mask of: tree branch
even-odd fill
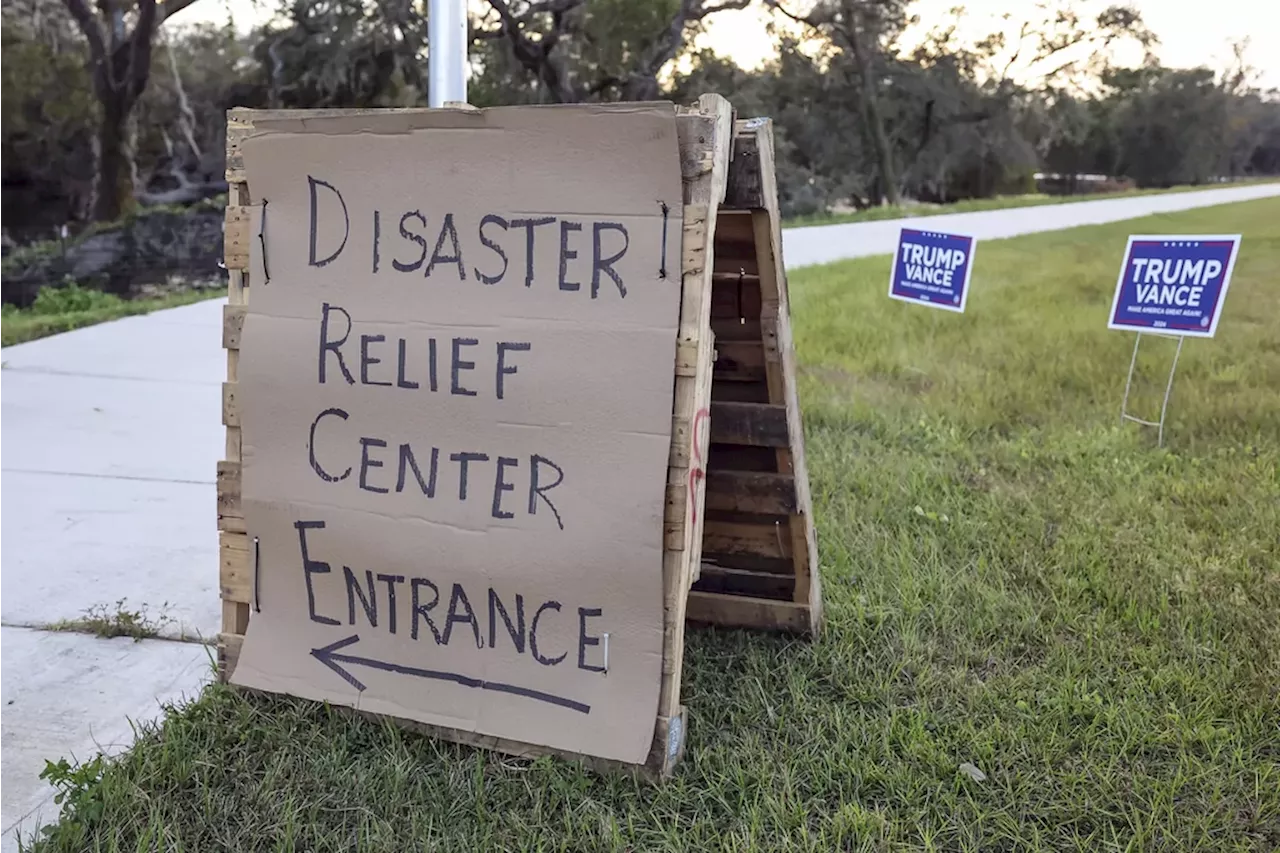
[[[737,10],[741,10],[747,8],[753,0],[725,0],[727,1],[713,6],[703,6],[692,16],[692,20],[700,20],[713,14],[724,11]]]
[[[138,21],[128,40],[131,44],[126,85],[131,98],[135,101],[144,92],[150,71],[153,38],[153,34],[157,24],[156,0],[139,0],[138,9]]]
[[[155,18],[154,26],[158,26],[191,5],[198,0],[165,0],[160,7],[160,12]]]
[[[90,49],[90,60],[95,65],[106,65],[106,50],[103,32],[93,12],[89,7],[86,0],[63,0],[66,6],[88,42]]]

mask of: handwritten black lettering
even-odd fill
[[[507,491],[514,491],[514,483],[509,483],[504,480],[504,468],[518,466],[518,460],[514,458],[503,457],[499,456],[496,463],[496,476],[491,514],[493,518],[504,519],[514,519],[514,513],[501,510],[501,502],[502,494]]]
[[[614,282],[623,298],[628,294],[622,279],[611,266],[624,256],[629,246],[629,236],[624,224],[611,222],[594,222],[593,227],[593,262],[591,290],[591,299],[597,298],[599,289],[601,272],[607,274]],[[623,247],[608,258],[602,258],[602,234],[609,229],[621,233],[623,240]]]
[[[459,463],[460,468],[459,483],[459,500],[466,501],[467,491],[468,463],[474,461],[486,461],[489,459],[488,454],[468,452],[451,453],[450,460]]]
[[[351,569],[344,565],[343,571],[349,606],[349,624],[354,626],[356,622],[356,599],[359,599],[366,618],[370,626],[376,628],[378,623],[377,599],[375,591],[374,573],[370,570],[365,571],[367,582],[367,594]]]
[[[578,607],[579,624],[578,669],[594,672],[606,672],[605,666],[598,666],[586,663],[586,646],[598,646],[601,640],[594,636],[588,636],[586,620],[593,617],[600,617],[603,609],[597,608],[588,608]]]
[[[459,583],[453,583],[449,612],[442,640],[444,645],[448,645],[454,625],[458,623],[468,623],[472,626],[476,647],[483,648],[483,643],[480,632],[480,626],[463,588]]]
[[[336,416],[345,421],[349,418],[349,414],[344,410],[337,408],[329,408],[320,413],[313,422],[310,429],[310,436],[308,444],[309,460],[313,469],[325,482],[336,482],[346,479],[352,471],[350,466],[339,476],[330,475],[319,463],[316,457],[315,447],[316,430],[321,419],[327,416]]]
[[[531,457],[530,465],[531,469],[530,484],[528,499],[528,511],[530,515],[536,515],[537,502],[540,498],[552,512],[560,529],[564,530],[564,524],[558,511],[545,492],[561,484],[564,479],[564,472],[560,467],[550,460],[536,454]],[[552,484],[540,486],[539,465],[545,465],[555,470],[557,478]]]
[[[537,631],[541,617],[546,610],[561,611],[561,604],[556,601],[548,601],[540,605],[535,614],[531,623],[529,635],[529,645],[531,654],[538,663],[547,666],[554,666],[563,661],[568,656],[566,652],[555,658],[545,658],[539,652],[537,642]]]
[[[347,340],[352,330],[352,319],[348,312],[342,308],[326,302],[322,304],[322,317],[320,327],[319,373],[319,384],[326,384],[326,351],[331,351],[338,357],[338,365],[344,377],[349,385],[355,385],[355,380],[345,364],[340,348]],[[336,340],[330,340],[328,335],[330,313],[335,311],[341,313],[346,320],[347,327],[341,338]]]
[[[556,222],[555,217],[537,217],[539,218],[514,219],[509,222],[511,228],[518,228],[522,227],[526,229],[526,271],[525,286],[529,287],[533,284],[534,272],[535,244],[535,228]]]
[[[436,263],[449,263],[456,264],[460,280],[465,281],[467,277],[457,233],[453,220],[453,213],[449,212],[445,214],[444,220],[430,261],[426,269],[425,276],[429,277]],[[447,237],[452,243],[452,252],[448,255],[439,254]]]
[[[308,179],[310,199],[310,226],[309,265],[316,267],[323,267],[335,260],[345,247],[349,235],[350,221],[347,208],[341,193],[331,184],[308,175]],[[317,259],[318,205],[317,188],[322,186],[331,191],[337,198],[341,206],[344,219],[344,235],[340,244],[330,255],[323,259]]]
[[[459,380],[460,371],[474,369],[476,363],[461,360],[461,347],[478,345],[478,340],[474,338],[452,338],[452,347],[451,393],[455,395],[470,396],[477,396],[477,392],[462,387]]]
[[[380,211],[375,209],[373,215],[373,241],[372,264],[372,271],[375,275],[379,270],[380,256],[379,252],[380,240]]]
[[[505,252],[499,244],[489,239],[484,233],[485,225],[496,224],[505,231],[508,227],[507,221],[502,217],[495,214],[487,214],[482,219],[478,230],[480,240],[483,245],[497,254],[502,259],[502,268],[500,272],[493,276],[486,275],[480,271],[478,267],[474,270],[476,277],[486,285],[492,285],[498,283],[505,275],[509,265],[509,261]]]
[[[369,485],[367,477],[370,468],[382,468],[384,463],[380,460],[372,459],[369,455],[369,447],[384,448],[388,446],[385,440],[361,437],[360,441],[361,447],[361,463],[359,481],[359,487],[363,490],[376,493],[389,493],[388,488]]]
[[[406,578],[404,575],[395,575],[380,573],[377,576],[378,581],[386,583],[388,600],[388,629],[391,634],[396,634],[397,630],[396,584],[405,582]]]
[[[407,470],[411,470],[422,492],[429,498],[434,498],[435,494],[438,464],[439,450],[436,446],[431,448],[430,462],[428,479],[424,481],[409,444],[405,443],[400,445],[399,452],[399,471],[396,489],[398,493],[403,491],[406,481]]]
[[[431,392],[436,392],[438,388],[437,383],[437,340],[433,337],[429,339],[429,387]]]
[[[496,648],[497,615],[500,613],[503,622],[517,652],[522,654],[525,649],[525,626],[524,601],[523,596],[519,594],[515,595],[516,622],[514,626],[508,612],[495,591],[492,587],[488,589],[489,613],[489,648]]]
[[[419,245],[420,249],[420,257],[414,262],[401,262],[393,257],[392,264],[393,268],[400,272],[412,272],[420,268],[426,260],[428,250],[428,246],[424,236],[409,231],[406,225],[407,220],[415,218],[420,221],[423,229],[427,227],[427,220],[419,210],[413,210],[403,214],[399,223],[399,231],[402,237]]]
[[[410,381],[406,379],[405,371],[407,358],[407,343],[405,339],[401,338],[398,343],[397,387],[407,389],[415,389],[419,388],[419,383],[415,381]]]
[[[577,250],[570,249],[568,243],[570,231],[582,231],[582,223],[561,219],[560,227],[559,289],[563,291],[578,291],[581,286],[581,282],[569,282],[566,277],[569,261],[577,258],[578,254]]]
[[[513,365],[508,366],[505,362],[505,356],[508,351],[531,351],[531,342],[498,342],[497,350],[496,399],[504,399],[504,376],[517,374],[517,367]]]
[[[378,381],[370,380],[368,370],[370,366],[381,363],[382,359],[371,356],[369,350],[370,344],[384,342],[385,335],[361,335],[361,380],[362,384],[391,387],[392,383],[388,381]]]
[[[311,559],[308,552],[306,534],[307,530],[323,529],[327,526],[325,521],[309,521],[301,520],[294,523],[295,528],[298,532],[304,577],[308,600],[308,614],[311,621],[325,625],[340,625],[337,619],[317,614],[312,576],[316,574],[326,574],[331,572],[331,567],[329,563]]]
[[[425,621],[437,645],[442,644],[441,634],[431,619],[429,612],[439,603],[439,589],[431,580],[415,577],[410,581],[413,616],[411,627],[411,639],[417,640],[419,635],[419,619]],[[422,604],[419,591],[420,587],[428,587],[431,591],[432,597],[430,602]]]

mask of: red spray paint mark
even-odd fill
[[[692,512],[691,523],[696,523],[698,516],[696,501],[696,491],[698,483],[705,478],[699,429],[702,423],[709,419],[709,411],[706,407],[696,413],[692,425],[691,433],[693,465],[689,473],[689,499]]]

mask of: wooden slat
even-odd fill
[[[250,224],[251,212],[249,206],[239,205],[228,205],[225,214],[224,243],[224,263],[229,270],[248,270],[250,261]]]
[[[228,304],[223,306],[223,326],[222,345],[225,350],[239,350],[244,321],[247,309],[245,305],[238,305]]]
[[[750,403],[718,403],[713,401],[711,408],[711,441],[719,443],[769,447],[789,447],[786,407],[778,405]]]
[[[239,472],[241,461],[241,432],[238,407],[232,405],[233,415],[228,418],[228,387],[234,388],[239,378],[239,344],[243,331],[244,306],[248,301],[248,260],[247,215],[250,193],[243,182],[243,161],[239,155],[239,143],[252,127],[232,120],[227,127],[228,173],[232,172],[234,158],[242,176],[231,181],[228,190],[227,232],[232,238],[228,255],[223,261],[227,266],[227,304],[223,311],[223,346],[227,352],[227,382],[223,388],[223,421],[233,420],[234,424],[227,424],[227,460],[218,465],[218,527],[222,537],[244,533]],[[223,612],[223,635],[233,639],[229,646],[219,643],[219,679],[228,680],[239,656],[239,644],[248,628],[248,594],[243,590],[244,560],[224,562],[225,553],[219,553],[219,575]],[[228,243],[224,233],[223,251],[228,252]]]
[[[794,478],[788,474],[718,470],[711,467],[707,473],[706,507],[708,511],[721,510],[780,515],[788,515],[796,512],[796,495]]]
[[[246,529],[241,504],[241,466],[240,462],[220,461],[217,465],[217,509],[219,530],[243,533]]]
[[[792,471],[796,479],[798,512],[791,520],[794,569],[797,581],[793,601],[809,606],[814,634],[820,629],[822,604],[817,554],[816,532],[812,514],[812,504],[804,450],[804,434],[796,388],[794,348],[791,337],[788,288],[782,250],[781,223],[775,175],[772,125],[768,119],[755,119],[738,126],[739,135],[752,136],[756,142],[754,160],[761,175],[762,211],[753,214],[764,303],[762,314],[762,338],[765,345],[766,365],[772,400],[783,404],[791,441],[785,451],[779,451],[779,471]],[[741,150],[746,164],[754,158],[745,139]]]
[[[224,631],[218,635],[217,655],[219,675],[222,681],[228,682],[233,672],[239,659],[244,638],[242,634],[236,634]]]
[[[224,382],[222,388],[222,422],[226,427],[240,427],[240,413],[237,392],[239,384],[232,382]]]
[[[718,251],[721,244],[730,242],[745,243],[744,251],[748,251],[753,241],[753,228],[750,211],[732,210],[728,204],[723,204],[720,208],[715,236]]]
[[[684,214],[681,257],[682,291],[677,347],[691,349],[697,356],[691,375],[675,376],[673,415],[673,443],[683,441],[688,449],[672,447],[668,483],[688,483],[688,492],[681,508],[678,502],[667,504],[668,511],[680,507],[679,516],[665,515],[664,596],[667,606],[658,718],[675,718],[679,712],[680,683],[683,664],[686,590],[700,569],[702,546],[702,504],[705,493],[705,468],[710,437],[706,420],[709,412],[714,354],[714,336],[710,327],[711,281],[714,265],[712,238],[723,197],[733,132],[732,106],[718,95],[700,97],[697,108],[676,117],[682,161]],[[680,552],[672,549],[676,541],[683,543]]]
[[[729,178],[725,201],[727,207],[743,209],[761,208],[765,207],[765,177],[760,169],[750,167],[753,159],[758,162],[758,144],[754,133],[746,132],[738,135],[735,141],[734,157],[729,170]],[[745,123],[740,122],[738,127],[743,128]]]
[[[751,597],[692,591],[688,595],[687,618],[692,623],[713,624],[717,626],[751,628],[805,634],[811,633],[813,624],[809,605]]]
[[[717,341],[721,342],[738,341],[761,341],[761,325],[759,320],[731,317],[711,318],[711,327],[715,334]]]
[[[762,382],[765,378],[764,353],[762,344],[758,341],[722,341],[717,344],[714,378],[718,381],[733,382]]]
[[[733,274],[718,274],[712,288],[711,318],[722,318],[757,319],[761,317],[762,306],[759,277]]]
[[[732,471],[777,473],[776,454],[772,448],[712,443],[708,453],[708,470],[725,470]]]
[[[727,568],[705,563],[702,566],[699,581],[693,586],[693,591],[749,596],[791,602],[795,580],[792,576]]]
[[[789,558],[792,554],[790,531],[785,517],[778,517],[774,520],[758,523],[727,522],[708,517],[704,525],[703,542],[704,552],[730,555],[745,554],[773,558]]]
[[[243,533],[222,532],[220,536],[220,588],[223,601],[247,604],[251,602],[252,588],[252,548],[248,536]]]

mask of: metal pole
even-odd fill
[[[1129,397],[1131,385],[1136,364],[1136,360],[1142,336],[1142,332],[1137,332],[1135,340],[1135,345],[1127,378],[1122,405],[1120,424],[1122,427],[1127,416],[1127,402]]]
[[[1172,385],[1176,368],[1185,339],[1185,336],[1179,336],[1178,343],[1174,358],[1169,375],[1164,398],[1161,410],[1159,431],[1158,434],[1158,446],[1163,447],[1163,434],[1167,408],[1171,392]]]
[[[467,60],[467,27],[466,0],[429,0],[428,13],[429,67],[429,105],[434,108],[442,107],[446,102],[466,102]]]

